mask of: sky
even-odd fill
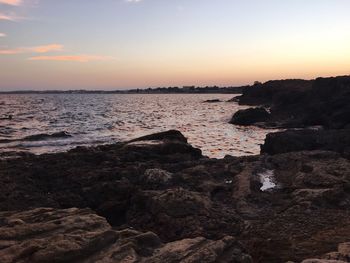
[[[274,79],[299,78],[311,79],[320,76],[348,75],[350,71],[350,0],[344,0],[0,0],[0,91],[34,89],[38,90],[61,89],[120,89],[191,85],[204,86],[209,85],[236,86]]]

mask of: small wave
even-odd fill
[[[67,138],[72,137],[68,132],[62,131],[63,132],[59,132],[50,134],[43,134],[31,135],[23,138],[21,141],[38,141],[51,139],[62,138]]]
[[[0,143],[8,143],[22,141],[41,141],[53,139],[63,138],[67,138],[72,137],[68,132],[62,131],[63,132],[58,132],[50,134],[39,134],[27,136],[23,138],[19,139],[2,139],[1,138]]]

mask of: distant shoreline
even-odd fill
[[[4,91],[0,91],[0,95],[3,94],[65,94],[240,94],[243,92],[244,86],[240,87],[219,87],[215,86],[211,87],[197,87],[191,86],[180,88],[176,87],[162,88],[135,89],[125,90],[110,90],[112,91],[104,90],[45,90],[41,91],[37,90],[26,90]]]

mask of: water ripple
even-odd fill
[[[112,143],[117,141],[126,140],[156,132],[172,129],[178,129],[186,136],[191,144],[202,149],[203,153],[211,157],[221,158],[227,155],[241,156],[259,153],[260,146],[269,130],[254,128],[238,127],[227,123],[234,112],[245,107],[231,102],[203,103],[203,101],[214,99],[225,101],[231,99],[233,95],[217,94],[135,95],[123,95],[61,94],[59,95],[0,95],[0,140],[11,142],[0,144],[0,152],[13,151],[27,151],[37,154],[49,152],[65,151],[78,145],[91,145],[103,143]],[[73,136],[69,138],[45,138],[45,140],[31,141],[24,141],[20,139],[41,134],[56,134],[64,131]],[[11,115],[12,120],[5,118]]]

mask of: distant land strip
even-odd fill
[[[181,88],[177,87],[164,87],[141,89],[117,90],[86,90],[82,89],[76,90],[26,90],[4,91],[0,91],[0,94],[204,94],[211,93],[234,94],[238,94],[242,93],[245,86],[239,87],[223,87],[213,86],[201,87],[189,86],[185,86]]]

